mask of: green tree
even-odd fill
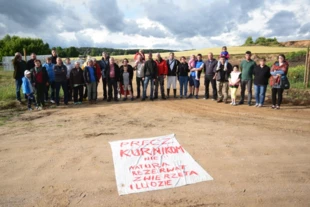
[[[253,38],[251,36],[247,38],[244,44],[244,46],[249,46],[254,44]]]

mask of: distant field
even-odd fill
[[[253,53],[258,54],[269,54],[286,53],[290,52],[306,50],[306,48],[302,48],[282,47],[274,47],[254,46],[239,47],[241,46],[237,47],[228,47],[228,50],[231,55],[245,54],[245,51],[249,50]],[[214,53],[216,55],[220,54],[221,50],[220,46],[217,48],[208,48],[195,50],[189,51],[175,52],[175,56],[179,57],[183,56],[188,57],[192,54],[197,54],[201,53],[204,56],[208,54],[210,52]],[[120,55],[118,56],[112,56],[117,59],[121,59],[125,58],[132,59],[134,55]],[[162,53],[163,58],[164,57],[168,57],[170,53]],[[95,58],[99,59],[102,57],[97,57]]]

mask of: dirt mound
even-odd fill
[[[293,41],[281,42],[280,44],[286,47],[306,47],[310,46],[310,40],[301,40],[297,41]]]

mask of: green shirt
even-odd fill
[[[256,66],[256,62],[252,60],[246,61],[248,60],[243,60],[241,63],[241,71],[242,69],[241,79],[242,81],[251,80],[253,79],[253,75],[254,67]]]

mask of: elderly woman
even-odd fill
[[[80,62],[75,62],[75,67],[71,70],[70,75],[70,81],[71,87],[73,90],[73,97],[74,103],[75,105],[80,104],[82,104],[83,96],[83,90],[84,82],[83,71],[80,67]]]
[[[270,72],[271,76],[270,80],[270,84],[272,87],[272,109],[280,109],[280,107],[282,103],[282,98],[284,90],[284,86],[283,86],[282,82],[286,77],[288,71],[289,65],[287,61],[286,60],[285,55],[281,54],[278,57],[278,61],[276,61],[272,67]],[[277,97],[278,95],[278,99]]]

